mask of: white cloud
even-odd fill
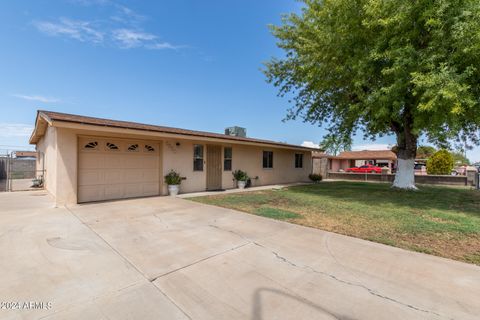
[[[37,21],[33,23],[36,28],[41,32],[48,35],[53,36],[64,36],[83,42],[103,43],[104,37],[104,33],[94,28],[92,22],[76,20],[72,20],[67,18],[61,18],[59,22],[41,21]]]
[[[121,47],[128,48],[132,48],[136,47],[143,46],[145,42],[148,42],[156,39],[156,36],[152,34],[137,31],[129,29],[117,29],[112,32],[114,39],[119,43]]]
[[[119,29],[113,30],[112,35],[113,39],[117,42],[120,47],[127,49],[132,48],[143,47],[149,49],[154,49],[158,50],[165,49],[176,49],[180,47],[171,44],[167,42],[159,42],[156,35],[132,29],[121,28],[123,29]]]
[[[170,44],[172,43],[164,42],[154,42],[156,43],[148,44],[145,47],[149,49],[157,50],[170,49],[174,50],[182,48],[186,47],[185,46],[181,46]]]
[[[43,103],[52,103],[59,102],[62,100],[55,98],[51,97],[47,97],[38,95],[27,95],[17,94],[13,94],[12,96],[26,100],[42,102]]]
[[[31,135],[33,128],[33,126],[25,124],[5,123],[0,123],[0,138],[22,137],[27,137]]]
[[[356,145],[352,146],[352,150],[354,151],[371,150],[388,150],[392,148],[392,145],[386,144],[364,144],[360,145]]]
[[[116,11],[112,17],[111,15],[111,19],[114,21],[120,22],[122,23],[134,25],[142,22],[146,20],[146,17],[123,5],[115,4],[112,5],[116,8]]]
[[[306,141],[302,142],[301,146],[312,148],[318,148],[320,147],[319,144],[315,144],[314,142],[310,141]]]
[[[114,46],[124,49],[138,48],[142,48],[154,50],[177,49],[185,47],[176,45],[165,41],[160,41],[157,35],[145,31],[141,28],[141,24],[148,18],[123,5],[109,0],[71,0],[72,3],[85,6],[98,5],[106,7],[109,12],[109,16],[95,21],[84,21],[65,18],[61,18],[57,21],[34,21],[33,24],[38,31],[50,36],[61,37],[65,37],[79,41]]]

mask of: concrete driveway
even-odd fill
[[[43,192],[0,193],[0,302],[20,302],[21,308],[14,304],[0,309],[1,319],[290,319],[477,319],[480,312],[480,267],[394,248],[357,239],[179,199],[160,197],[81,205],[69,208],[54,208],[52,199]],[[26,306],[22,302],[38,302]]]

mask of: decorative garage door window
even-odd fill
[[[132,152],[138,152],[139,150],[139,144],[130,144],[127,149],[127,151]]]
[[[84,145],[84,149],[90,150],[94,150],[98,149],[98,142],[96,141],[92,141],[90,142],[89,142]]]
[[[118,145],[114,144],[116,143],[107,142],[106,144],[106,148],[109,150],[113,150],[118,151],[119,149]]]
[[[145,145],[145,151],[148,152],[155,152],[155,148],[153,146],[149,145]]]

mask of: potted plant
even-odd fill
[[[179,193],[179,189],[181,182],[182,178],[181,178],[180,174],[173,170],[170,170],[170,171],[164,178],[165,183],[168,185],[168,191],[170,196],[175,196]]]
[[[239,189],[244,189],[247,182],[249,178],[246,172],[245,172],[241,170],[235,170],[232,174],[234,178],[237,182],[237,185]]]

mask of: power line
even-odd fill
[[[0,147],[16,148],[24,148],[33,149],[36,147],[29,145],[20,146],[16,145],[4,145],[0,144]]]

